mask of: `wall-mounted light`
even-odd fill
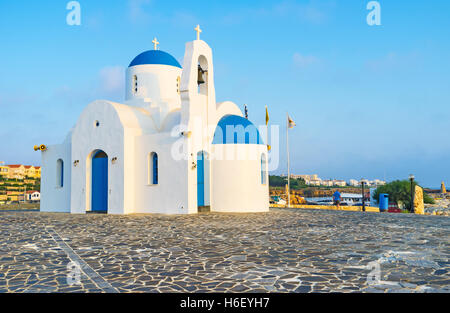
[[[113,163],[111,164],[116,164],[116,163],[118,159],[119,158],[115,157],[113,158],[112,158],[111,162]]]
[[[191,136],[192,132],[190,131],[185,131],[181,132],[181,135],[186,137],[189,138]]]
[[[79,160],[75,160],[73,164],[75,168],[76,167],[77,167],[79,163]]]
[[[34,147],[34,151],[46,151],[47,149],[46,145],[43,145],[43,144],[39,146],[35,145]]]

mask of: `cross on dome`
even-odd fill
[[[201,30],[199,25],[197,25],[197,28],[196,26],[195,30],[197,33],[197,40],[200,40],[200,33],[202,33],[202,30]]]
[[[154,50],[157,50],[157,46],[159,45],[159,42],[158,42],[156,37],[155,37],[152,42],[154,45]]]

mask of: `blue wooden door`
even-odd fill
[[[108,156],[102,151],[98,151],[94,156],[92,160],[92,212],[107,212],[108,208]]]
[[[204,183],[205,185],[204,178],[204,152],[199,152],[197,158],[197,186],[198,202],[198,206],[204,206],[205,204],[205,196],[204,189],[205,191]]]
[[[152,157],[153,165],[153,174],[152,181],[154,185],[158,185],[158,156],[155,152]]]

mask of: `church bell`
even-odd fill
[[[203,75],[205,72],[201,67],[199,64],[198,69],[198,82],[197,80],[198,85],[204,84],[205,82],[203,76]]]

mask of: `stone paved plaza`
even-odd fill
[[[268,214],[218,214],[210,213],[188,216],[137,215],[127,216],[51,214],[35,212],[0,212],[0,292],[308,292],[450,292],[450,219],[446,217],[312,210],[291,210],[273,209]],[[76,280],[79,267],[80,279]],[[377,280],[377,268],[380,274]]]

